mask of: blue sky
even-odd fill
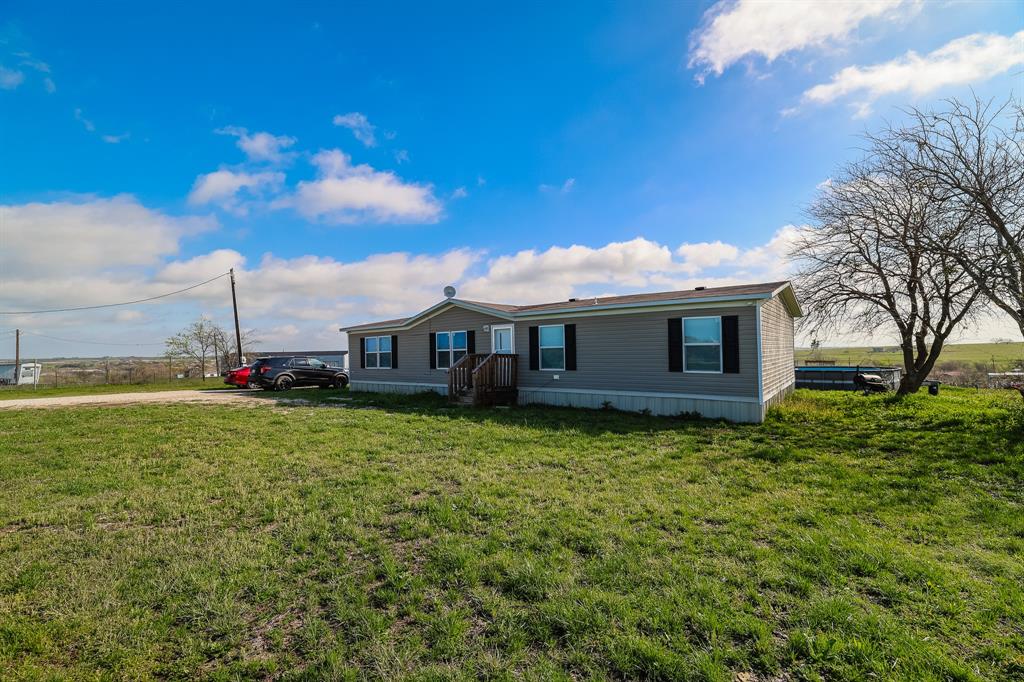
[[[264,347],[338,347],[338,325],[405,314],[436,301],[444,284],[455,284],[466,298],[519,302],[786,277],[785,243],[818,185],[857,151],[859,133],[900,118],[899,105],[928,105],[950,96],[1006,97],[1021,90],[1024,13],[1019,3],[927,3],[887,0],[870,6],[725,3],[595,3],[513,7],[408,3],[366,6],[254,4],[227,8],[193,5],[6,3],[0,21],[0,305],[6,311],[102,303],[162,293],[237,267],[244,325],[259,328]],[[225,289],[219,282],[163,304],[107,311],[43,316],[0,316],[0,332],[18,325],[35,333],[33,348],[39,355],[127,353],[138,342],[138,353],[159,354],[158,342],[189,318],[206,313],[227,326]],[[991,337],[999,323],[966,336]],[[76,346],[49,336],[90,342]]]

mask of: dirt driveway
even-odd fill
[[[190,402],[228,404],[268,404],[267,396],[260,397],[261,393],[245,390],[178,390],[174,391],[121,393],[0,400],[0,410],[13,409],[68,407],[91,405],[115,405],[149,403],[167,403]],[[277,403],[303,403],[301,391],[290,392],[288,399],[275,398]]]

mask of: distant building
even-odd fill
[[[1017,383],[1024,383],[1024,370],[1018,370],[1007,372],[991,372],[987,374],[988,388],[999,388],[1008,387],[1012,384]]]
[[[256,359],[263,357],[289,357],[293,356],[317,358],[331,366],[343,367],[347,367],[347,359],[348,351],[344,350],[326,350],[316,351],[299,350],[295,351],[259,351],[248,353],[246,358],[250,364]]]

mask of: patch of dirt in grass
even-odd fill
[[[733,682],[790,682],[793,678],[788,673],[784,673],[777,675],[761,675],[757,673],[748,671],[746,672],[737,672],[733,674]]]
[[[0,528],[0,535],[14,534],[20,532],[46,531],[51,530],[64,530],[68,528],[60,524],[32,524],[23,522],[19,522]]]
[[[276,630],[282,631],[282,647],[288,650],[296,633],[302,628],[304,620],[301,614],[293,612],[284,612],[274,616],[262,624],[253,626],[250,630],[250,635],[241,646],[240,659],[245,660],[264,660],[270,657],[273,646],[271,634]]]

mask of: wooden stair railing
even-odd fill
[[[474,405],[491,405],[499,403],[515,403],[517,395],[517,380],[518,356],[514,354],[492,353],[476,366],[472,373]]]
[[[448,396],[450,401],[461,402],[466,395],[473,405],[491,405],[501,403],[513,404],[517,396],[518,356],[514,354],[493,353],[489,354],[474,353],[463,356],[448,370]]]
[[[473,380],[473,371],[481,361],[486,358],[487,354],[474,353],[464,355],[448,370],[448,392],[449,400],[455,401],[465,393],[472,391],[474,385]]]

